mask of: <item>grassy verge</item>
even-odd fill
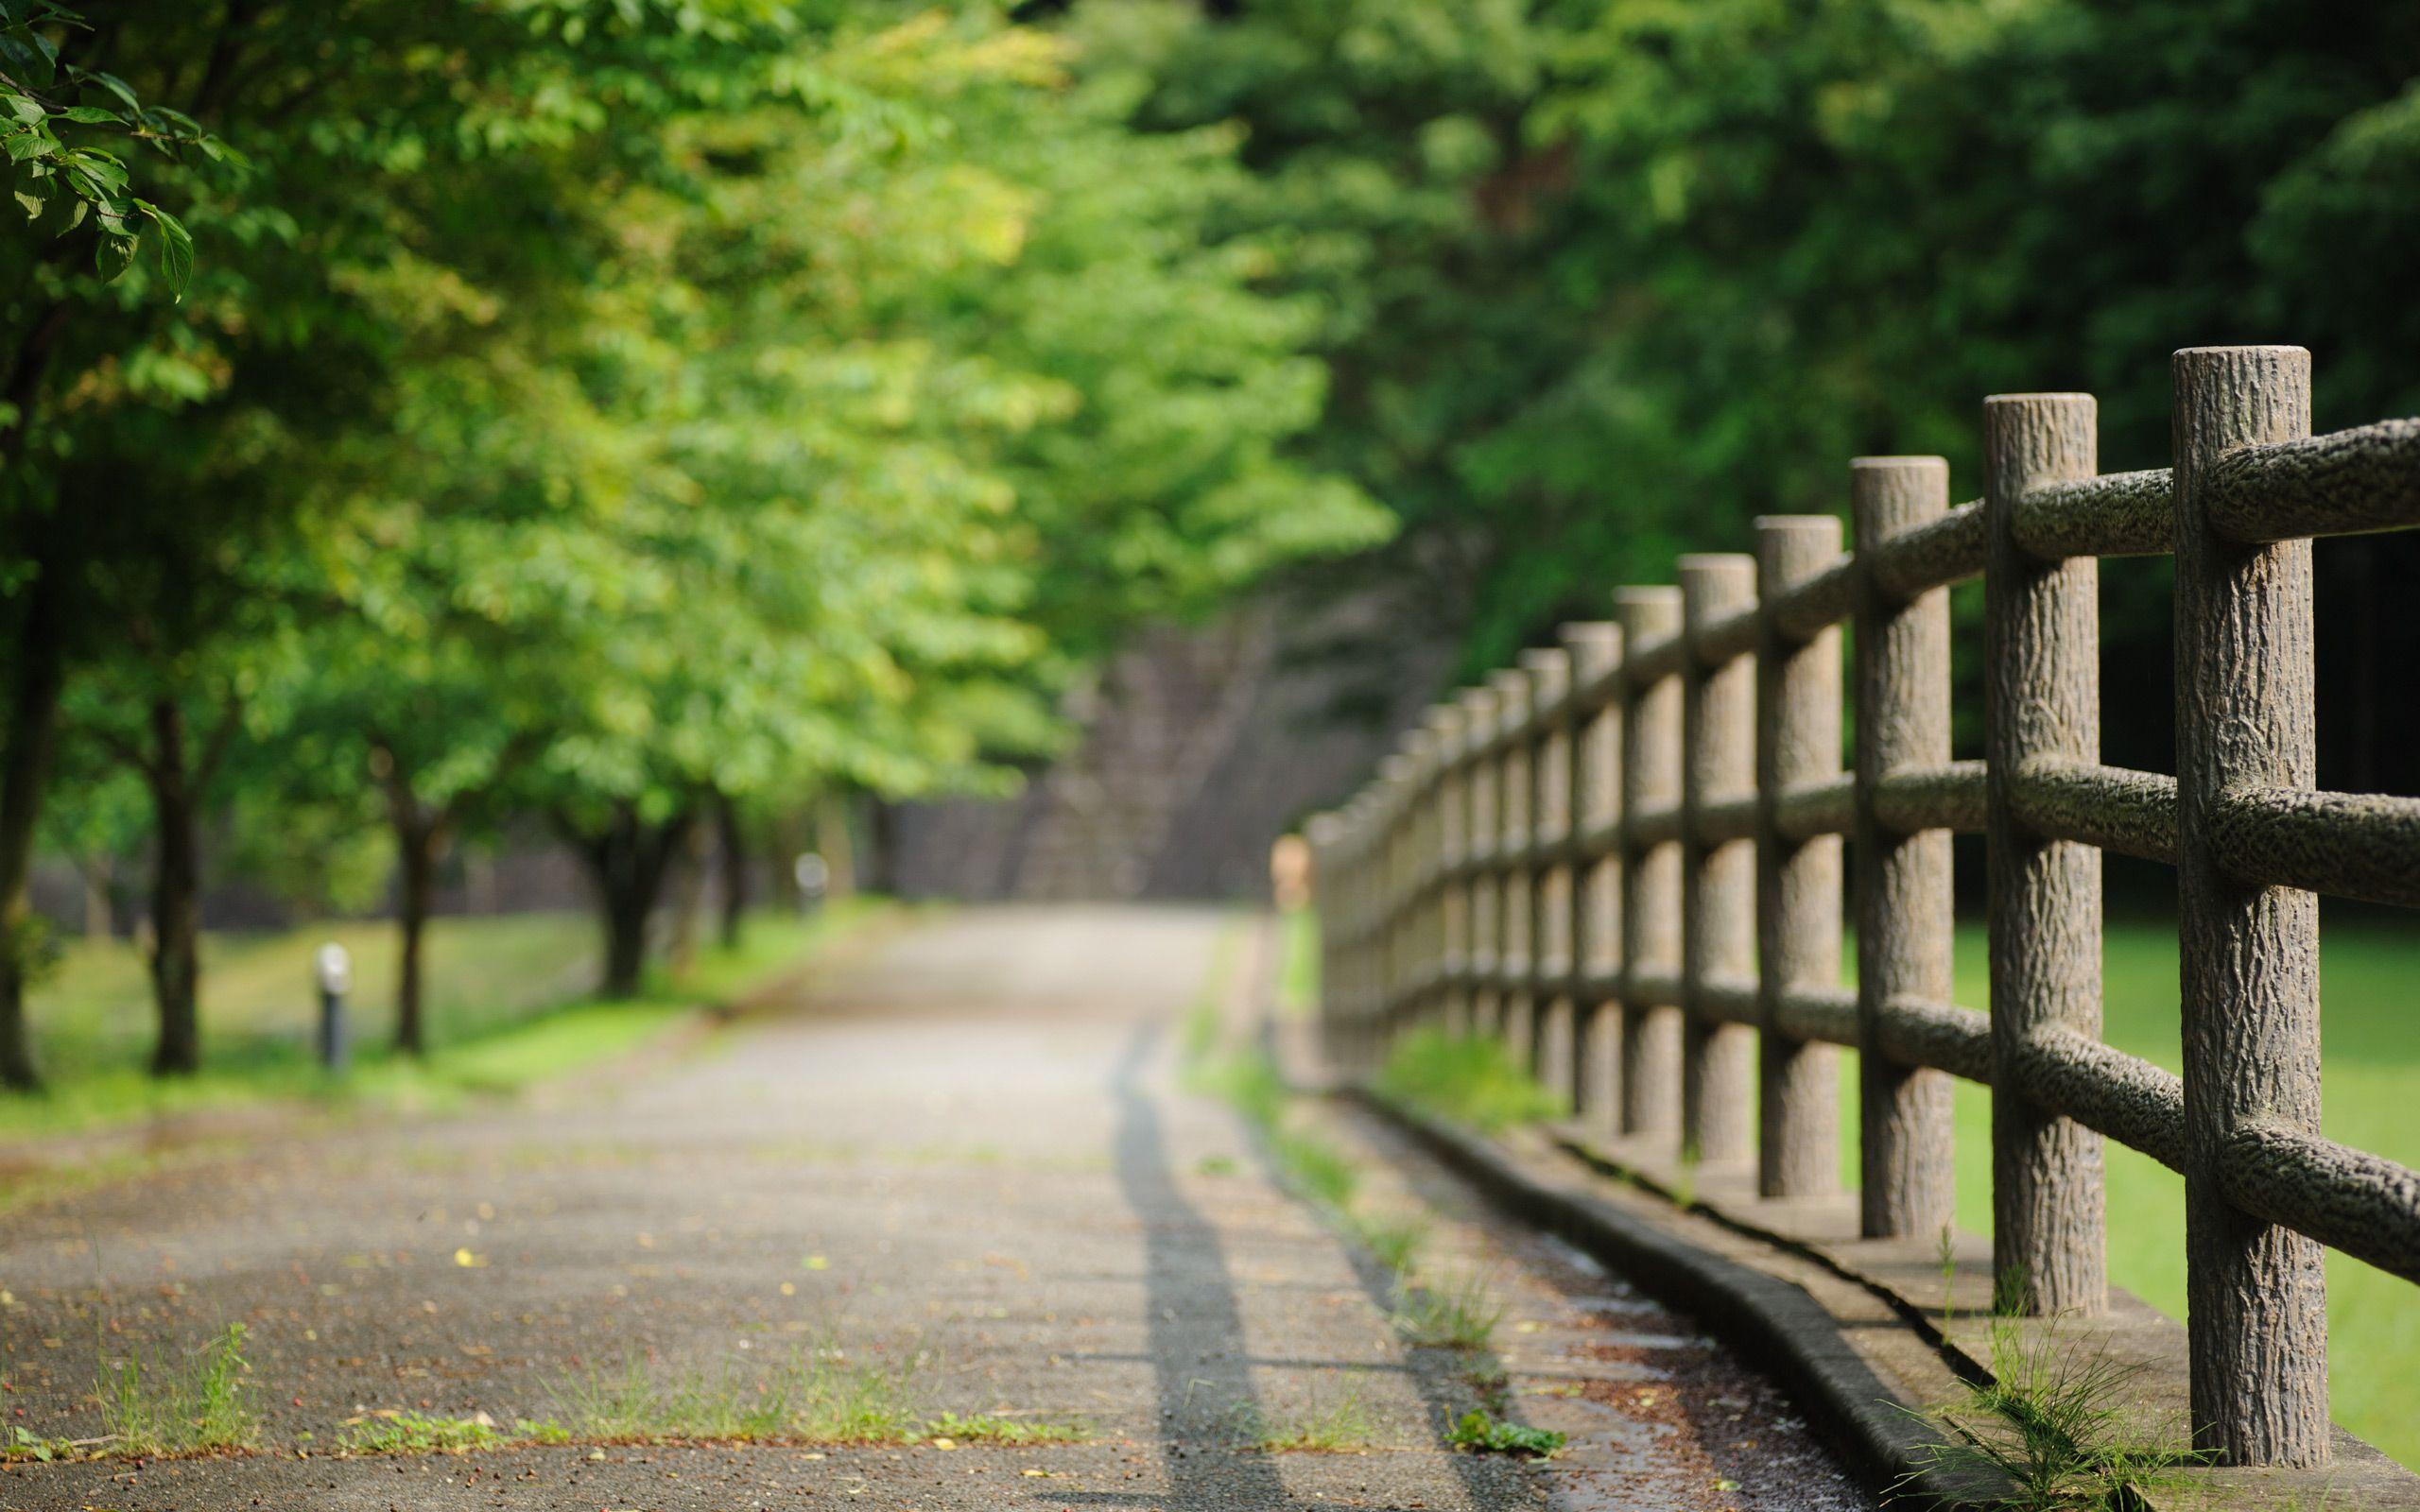
[[[203,1013],[209,1068],[197,1076],[162,1080],[145,1074],[150,1010],[139,960],[130,946],[80,946],[30,1005],[51,1084],[38,1096],[0,1096],[0,1141],[99,1132],[162,1117],[279,1104],[441,1107],[475,1093],[507,1091],[629,1053],[704,1005],[728,1001],[780,976],[839,934],[865,922],[885,905],[856,902],[808,919],[767,916],[754,919],[738,950],[701,950],[691,970],[678,976],[659,972],[634,999],[601,1002],[581,990],[593,969],[590,920],[566,915],[440,920],[431,932],[428,1007],[437,1049],[422,1062],[396,1055],[388,1044],[392,1000],[372,946],[383,926],[342,925],[208,940]],[[329,937],[355,947],[354,1063],[333,1076],[312,1063],[309,954]]]
[[[2420,963],[2420,939],[2406,921],[2330,914],[2322,934],[2325,1131],[2330,1137],[2412,1166],[2420,1163],[2420,1022],[2411,1012],[2412,977]],[[2333,1414],[2344,1426],[2408,1466],[2420,1463],[2420,1314],[2409,1283],[2339,1254],[2326,1256]],[[2177,1318],[2186,1314],[2183,1180],[2156,1161],[2111,1143],[2105,1151],[2110,1279]],[[2113,1046],[2175,1071],[2181,1067],[2177,944],[2172,924],[2158,919],[2121,918],[2108,919],[2104,934],[2104,1039]],[[1957,1205],[1960,1226],[1981,1234],[1990,1232],[1989,1093],[1984,1088],[1961,1082],[1955,1091]],[[1979,922],[1968,922],[1957,936],[1957,1001],[1979,1007],[1988,1004],[1988,946]],[[1854,1055],[1842,1053],[1843,1178],[1854,1182],[1857,1130]]]
[[[2420,1163],[2420,1019],[2410,1013],[2411,981],[2420,963],[2420,943],[2406,922],[2348,910],[2329,913],[2323,934],[2325,1129],[2327,1136],[2411,1166]],[[2327,1258],[2333,1411],[2339,1421],[2407,1465],[2420,1466],[2420,1308],[2411,1307],[2409,1283],[2332,1252]],[[2106,1153],[2107,1201],[2111,1213],[2108,1260],[2112,1280],[2179,1318],[2185,1307],[2184,1202],[2181,1178],[2150,1159],[2112,1143]],[[2181,1065],[2177,943],[2172,923],[2163,918],[2110,918],[2104,929],[2104,1037],[2111,1045],[2175,1071]],[[1392,1094],[1477,1127],[1498,1127],[1537,1114],[1529,1091],[1504,1075],[1501,1052],[1490,1047],[1415,1035],[1382,1083]],[[1990,1227],[1989,1093],[1962,1082],[1956,1088],[1958,1211],[1961,1227],[1987,1234]],[[1988,945],[1979,921],[1967,921],[1957,936],[1957,1001],[1980,1007],[1988,1003]],[[1857,1160],[1856,1057],[1841,1052],[1842,1174],[1854,1185]],[[1316,995],[1317,922],[1288,920],[1287,968]]]

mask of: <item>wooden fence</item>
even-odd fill
[[[1582,625],[1428,714],[1357,799],[1311,826],[1322,916],[1327,1042],[1345,1068],[1367,1068],[1396,1033],[1423,1022],[1507,1038],[1525,1057],[1551,1040],[1578,1114],[1640,1146],[1754,1170],[1765,1196],[1825,1196],[1839,1186],[1834,1045],[1859,1052],[1861,1231],[1869,1237],[1934,1236],[1951,1223],[1951,1075],[1992,1088],[1993,1246],[2002,1308],[2036,1315],[2104,1309],[2103,1135],[2176,1169],[2186,1179],[2191,1414],[2198,1446],[2232,1464],[2313,1466],[2329,1455],[2322,1245],[2420,1281],[2420,1173],[2322,1138],[2316,893],[2420,906],[2420,800],[2314,790],[2311,537],[2420,526],[2420,420],[2310,437],[2307,351],[2257,346],[2175,353],[2172,469],[2099,474],[2094,399],[2084,394],[1998,395],[1983,403],[1984,497],[1952,508],[1941,457],[1864,457],[1850,464],[1851,556],[1831,515],[1760,519],[1753,554],[1683,557],[1677,585],[1620,589],[1613,623]],[[2178,775],[2099,765],[2097,558],[2174,554]],[[2101,851],[2162,860],[2180,869],[2182,1077],[2100,1042]],[[1951,833],[1987,836],[1990,1013],[1951,1003]],[[1985,759],[1951,759],[1948,584],[1984,579]],[[1840,987],[1843,872],[1854,896],[1857,988]],[[1853,660],[1854,765],[1841,771],[1844,660]]]

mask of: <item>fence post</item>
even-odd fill
[[[1860,1232],[1868,1238],[1934,1236],[1952,1224],[1954,1192],[1952,1080],[1945,1072],[1897,1065],[1882,1051],[1882,1005],[1896,995],[1947,1004],[1953,993],[1951,835],[1945,829],[1903,833],[1880,823],[1875,807],[1878,780],[1896,768],[1939,765],[1951,757],[1949,604],[1945,587],[1902,600],[1865,574],[1859,587],[1855,629],[1856,676],[1854,862],[1858,971]],[[1892,539],[1939,518],[1947,510],[1947,468],[1937,455],[1857,458],[1850,466],[1855,553],[1864,559]]]
[[[1435,933],[1434,968],[1429,984],[1432,1001],[1428,1013],[1438,1027],[1452,1033],[1460,999],[1458,982],[1468,935],[1462,890],[1451,881],[1463,845],[1460,755],[1463,720],[1459,705],[1443,702],[1431,709],[1429,723],[1434,735],[1436,773],[1428,799],[1433,839],[1425,884],[1428,889]]]
[[[1329,1066],[1337,1063],[1334,1007],[1340,982],[1339,964],[1340,882],[1337,842],[1338,819],[1332,811],[1311,816],[1303,831],[1310,851],[1310,897],[1317,926],[1318,994],[1315,1005],[1319,1055]]]
[[[1408,739],[1381,764],[1376,844],[1376,907],[1379,919],[1376,954],[1381,980],[1364,1054],[1366,1066],[1372,1069],[1384,1060],[1404,1000],[1406,949],[1411,934],[1402,909],[1409,847],[1406,818],[1418,764],[1416,739]]]
[[[1677,840],[1648,845],[1637,833],[1641,815],[1676,804],[1681,799],[1682,707],[1679,679],[1674,675],[1643,686],[1625,680],[1621,813],[1623,883],[1623,1040],[1620,1059],[1622,1132],[1654,1147],[1677,1148],[1681,1133],[1682,1031],[1680,1009],[1650,1003],[1653,978],[1676,979],[1681,969],[1681,852]],[[1681,631],[1682,599],[1677,587],[1626,587],[1616,593],[1616,614],[1629,656]]]
[[[2099,759],[2097,559],[2086,556],[2047,564],[2023,552],[2014,538],[2015,503],[2028,490],[2096,474],[2096,402],[2084,394],[1995,395],[1984,404],[1987,810],[1995,1269],[1998,1307],[2030,1314],[2097,1314],[2106,1306],[2101,1136],[2031,1101],[2018,1091],[2021,1046],[2036,1027],[2060,1024],[2098,1040],[2100,1031],[2101,856],[2095,846],[2038,836],[2014,817],[2010,785],[2027,763],[2042,758]]]
[[[1761,1034],[1758,1076],[1760,1194],[1770,1197],[1826,1196],[1837,1190],[1840,1160],[1837,1057],[1831,1046],[1789,1037],[1778,1025],[1784,993],[1793,988],[1832,988],[1840,982],[1842,850],[1838,834],[1799,841],[1782,834],[1776,816],[1783,791],[1835,775],[1840,767],[1841,730],[1841,644],[1837,625],[1803,641],[1786,634],[1768,611],[1761,619],[1757,650],[1754,771],[1757,809],[1755,914]],[[1841,528],[1837,517],[1818,516],[1764,517],[1756,522],[1757,599],[1768,607],[1784,593],[1834,564],[1841,557]]]
[[[1478,1039],[1494,1035],[1498,999],[1495,987],[1500,942],[1495,859],[1500,833],[1496,763],[1485,754],[1496,730],[1497,696],[1491,688],[1464,689],[1460,698],[1465,718],[1465,795],[1468,807],[1465,826],[1467,868],[1465,889],[1471,934],[1464,1016],[1468,1034]]]
[[[1575,1115],[1608,1132],[1618,1130],[1620,1024],[1618,999],[1608,997],[1602,987],[1619,962],[1621,862],[1617,852],[1584,865],[1575,857],[1571,881],[1569,941],[1573,1006],[1571,1081],[1567,1089]],[[1574,837],[1602,834],[1618,814],[1620,761],[1619,700],[1590,719],[1575,722],[1570,732],[1569,805]],[[1560,636],[1570,658],[1570,677],[1575,689],[1591,686],[1619,664],[1621,643],[1619,627],[1608,623],[1593,622],[1564,626]]]
[[[1543,727],[1528,746],[1531,861],[1527,871],[1531,908],[1528,926],[1531,1032],[1528,1058],[1530,1071],[1552,1086],[1566,1081],[1571,1011],[1568,977],[1570,967],[1570,868],[1567,859],[1547,847],[1560,847],[1569,839],[1571,821],[1568,712],[1564,710]],[[1569,659],[1562,648],[1532,648],[1520,653],[1520,664],[1527,677],[1530,709],[1540,712],[1555,708],[1568,689]]]
[[[2189,348],[2173,355],[2174,520],[2182,992],[2190,1394],[2196,1445],[2238,1465],[2317,1467],[2330,1458],[2324,1248],[2316,1242],[2233,1209],[2221,1191],[2228,1140],[2253,1119],[2314,1136],[2321,1128],[2321,1043],[2317,898],[2304,890],[2244,885],[2221,875],[2208,849],[2211,808],[2227,792],[2246,787],[2309,789],[2315,781],[2311,544],[2304,540],[2250,547],[2224,541],[2207,523],[2201,474],[2230,449],[2309,434],[2309,353],[2299,347]]]
[[[1505,738],[1494,762],[1498,788],[1499,825],[1493,868],[1496,878],[1498,1007],[1494,1034],[1518,1058],[1525,1060],[1534,1005],[1528,987],[1532,915],[1530,878],[1525,858],[1531,832],[1530,763],[1526,739]],[[1497,696],[1497,727],[1500,737],[1510,737],[1525,724],[1530,711],[1529,679],[1516,669],[1497,669],[1488,679]]]
[[[1754,1103],[1755,1032],[1750,1025],[1715,1019],[1707,1000],[1712,979],[1746,980],[1754,972],[1754,855],[1753,839],[1717,841],[1706,835],[1704,815],[1711,803],[1750,795],[1754,780],[1754,667],[1746,654],[1711,666],[1698,649],[1701,638],[1715,623],[1755,603],[1755,561],[1744,553],[1682,556],[1679,566],[1688,651],[1683,675],[1685,747],[1683,794],[1684,954],[1684,1143],[1699,1160],[1714,1167],[1744,1163],[1754,1157]]]

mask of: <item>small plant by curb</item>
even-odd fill
[[[1476,1409],[1464,1414],[1446,1434],[1448,1444],[1473,1452],[1512,1454],[1538,1458],[1550,1457],[1566,1444],[1566,1435],[1559,1432],[1538,1429],[1491,1417],[1486,1411]]]
[[[1305,1409],[1291,1414],[1274,1414],[1252,1402],[1239,1403],[1236,1414],[1238,1435],[1247,1447],[1269,1452],[1353,1452],[1369,1447],[1374,1435],[1374,1424],[1359,1390],[1348,1387],[1333,1396],[1315,1396]]]
[[[927,1419],[923,1429],[927,1441],[942,1445],[970,1444],[1022,1446],[1082,1442],[1094,1436],[1093,1425],[1080,1419],[1022,1419],[990,1414],[965,1415],[944,1412]]]

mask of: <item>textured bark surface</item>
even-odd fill
[[[2253,1118],[2237,1124],[2222,1154],[2223,1191],[2244,1211],[2282,1223],[2407,1280],[2420,1282],[2420,1173],[2310,1133]]]
[[[40,1084],[25,1015],[26,963],[22,958],[30,913],[28,883],[38,812],[54,753],[64,667],[55,619],[56,594],[50,583],[39,578],[27,593],[28,607],[17,625],[22,639],[11,659],[6,721],[0,723],[0,1087],[29,1091]]]
[[[1467,834],[1467,764],[1460,758],[1467,733],[1467,718],[1461,704],[1440,705],[1431,717],[1438,735],[1441,768],[1432,801],[1435,812],[1435,860],[1439,881],[1434,892],[1438,936],[1436,960],[1440,984],[1437,1010],[1445,1032],[1456,1033],[1467,1000],[1454,984],[1458,972],[1466,969],[1469,942],[1468,888],[1450,880],[1463,851]]]
[[[1528,1065],[1533,1002],[1528,984],[1534,918],[1532,878],[1529,869],[1512,859],[1525,853],[1531,838],[1533,762],[1525,742],[1508,738],[1526,725],[1530,713],[1530,679],[1519,670],[1502,669],[1491,674],[1488,681],[1497,696],[1498,730],[1507,739],[1493,757],[1498,800],[1495,960],[1497,988],[1495,1027],[1511,1045],[1517,1062]]]
[[[1631,832],[1638,816],[1652,808],[1678,804],[1681,795],[1682,711],[1679,679],[1670,676],[1651,682],[1632,681],[1622,716],[1623,922],[1621,960],[1625,985],[1621,1058],[1621,1126],[1624,1133],[1654,1145],[1677,1146],[1681,1134],[1681,1014],[1676,1006],[1650,1006],[1643,981],[1657,973],[1676,980],[1681,969],[1681,859],[1678,842],[1636,845]],[[1682,619],[1681,594],[1677,587],[1626,587],[1616,597],[1627,659],[1631,648],[1678,636]]]
[[[1948,609],[1946,590],[1933,588],[1910,597],[1870,577],[1861,595],[1856,627],[1856,844],[1859,1017],[1860,1230],[1867,1237],[1933,1236],[1950,1223],[1953,1188],[1950,1083],[1940,1072],[1909,1066],[1886,1053],[1883,1005],[1895,996],[1945,1003],[1952,993],[1950,835],[1941,829],[1904,833],[1884,824],[1875,805],[1882,779],[1896,769],[1942,767],[1950,758]],[[1852,464],[1852,520],[1858,557],[1877,557],[1894,541],[1935,525],[1946,510],[1946,464],[1938,457],[1876,457]]]
[[[2017,545],[2045,562],[2056,562],[2070,557],[2165,555],[2171,549],[2173,528],[2172,471],[2158,469],[2095,476],[2036,488],[2015,502],[2013,527]]]
[[[2307,892],[2239,883],[2221,872],[2207,837],[2221,796],[2246,788],[2310,788],[2315,772],[2310,543],[2244,546],[2221,539],[2201,480],[2231,448],[2293,439],[2308,431],[2308,354],[2295,347],[2186,350],[2174,357],[2180,860],[2181,990],[2187,1135],[2187,1240],[2192,1414],[2197,1444],[2235,1464],[2312,1466],[2328,1457],[2325,1286],[2319,1244],[2233,1206],[2223,1185],[2227,1144],[2238,1127],[2256,1119],[2292,1133],[2318,1134],[2321,1104],[2317,900]]]
[[[1619,1002],[1582,985],[1606,976],[1618,966],[1621,870],[1617,857],[1599,857],[1574,866],[1569,942],[1574,997],[1572,1079],[1567,1089],[1575,1114],[1599,1130],[1618,1129],[1620,1021]],[[1601,833],[1618,819],[1620,790],[1620,713],[1613,705],[1578,719],[1571,733],[1569,788],[1573,833]],[[1602,682],[1618,668],[1622,641],[1617,625],[1593,622],[1564,627],[1560,636],[1568,654],[1574,689]]]
[[[2096,561],[2085,558],[2047,565],[2021,549],[2013,534],[2016,502],[2033,489],[2094,475],[2096,468],[2096,404],[2088,394],[1996,396],[1984,404],[1985,507],[1989,528],[1985,621],[1985,701],[1989,859],[1990,992],[1996,1093],[1992,1103],[1995,1270],[2001,1307],[2030,1314],[2099,1314],[2107,1302],[2100,1136],[2018,1092],[2017,1065],[2032,1030],[2055,1023],[2098,1040],[2100,1028],[2101,858],[2089,845],[2042,836],[2021,821],[2013,798],[2014,775],[2040,758],[2095,762],[2100,742]]]
[[[2319,437],[2243,438],[2226,454],[2202,457],[2198,504],[2204,525],[2221,537],[2241,543],[2261,544],[2307,537],[2406,527],[2420,524],[2420,419],[2397,419]],[[2180,368],[2178,416],[2180,433],[2185,415]]]
[[[2015,818],[2035,834],[2071,840],[2133,856],[2174,864],[2177,853],[2177,785],[2175,778],[2066,758],[2037,758],[2009,777],[2008,795]]]
[[[1758,1184],[1765,1196],[1824,1196],[1837,1189],[1839,1165],[1838,1064],[1832,1047],[1784,1032],[1781,1005],[1789,989],[1831,988],[1840,981],[1842,855],[1837,834],[1801,840],[1784,834],[1778,822],[1777,795],[1793,786],[1829,780],[1838,774],[1841,733],[1841,643],[1836,626],[1806,638],[1788,635],[1767,617],[1756,663],[1755,782],[1758,798],[1756,933],[1761,1033],[1758,1070]],[[1766,603],[1831,566],[1841,557],[1841,524],[1832,516],[1768,518],[1757,523],[1757,594]]]
[[[1481,984],[1482,977],[1495,969],[1498,941],[1497,890],[1494,879],[1483,868],[1471,873],[1464,885],[1465,911],[1470,924],[1465,967],[1473,974],[1463,999],[1464,1026],[1474,1035],[1491,1030],[1496,995]],[[1467,764],[1463,784],[1465,859],[1494,850],[1500,826],[1495,762],[1479,759]],[[1492,742],[1497,722],[1497,696],[1492,689],[1465,689],[1461,696],[1465,740],[1471,749],[1484,751]]]
[[[1755,971],[1755,855],[1749,823],[1738,826],[1738,838],[1715,839],[1695,820],[1717,802],[1750,794],[1754,782],[1755,671],[1751,657],[1698,655],[1693,644],[1690,669],[1684,675],[1684,971],[1685,977],[1684,1139],[1703,1162],[1713,1167],[1745,1164],[1755,1156],[1754,1116],[1755,1035],[1747,1024],[1719,1021],[1699,1003],[1704,982],[1717,975],[1749,979]],[[1755,558],[1742,554],[1685,555],[1679,562],[1685,631],[1694,643],[1710,627],[1754,605]]]
[[[2203,815],[2206,843],[2216,863],[2238,883],[2281,885],[2384,903],[2420,908],[2420,799],[2395,796],[2331,793],[2267,786],[2244,786],[2217,795]]]
[[[1901,599],[1913,598],[1927,591],[1972,578],[1985,570],[1986,543],[1982,506],[1978,501],[1935,512],[1870,548],[1860,540],[1858,556],[1867,561],[1868,580]],[[1852,463],[1853,470],[1867,461],[1884,465],[1921,458],[1873,458]]]
[[[1553,857],[1529,868],[1529,973],[1533,1030],[1529,1054],[1534,1073],[1548,1086],[1564,1086],[1570,1081],[1568,1048],[1556,1044],[1556,1037],[1569,1034],[1570,1003],[1563,995],[1571,967],[1571,869],[1563,848],[1571,832],[1571,728],[1564,701],[1570,679],[1570,659],[1562,648],[1534,648],[1521,654],[1530,711],[1546,718],[1528,743],[1531,855]]]

